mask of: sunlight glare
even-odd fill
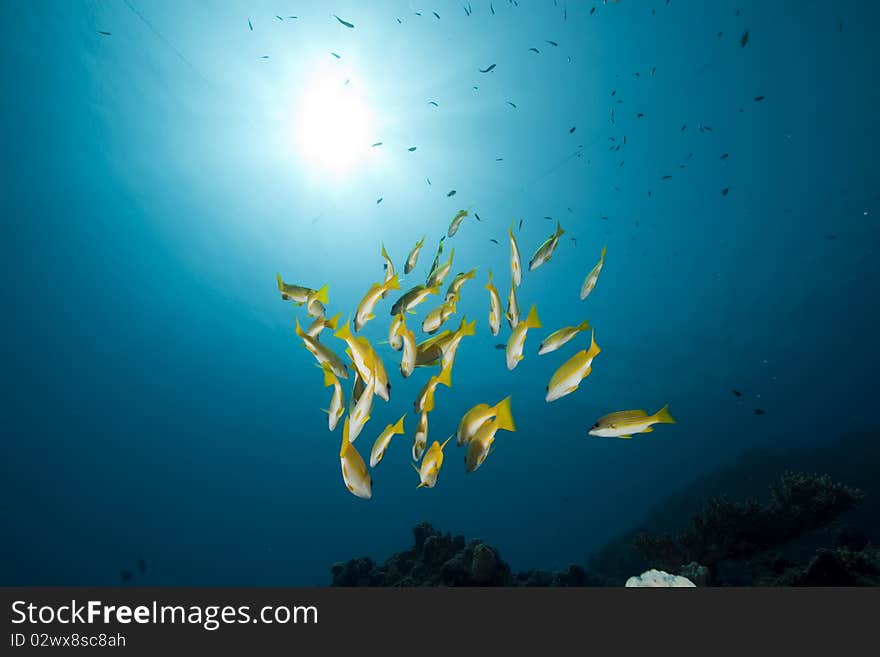
[[[339,173],[349,171],[363,159],[369,151],[373,129],[373,115],[364,99],[355,86],[332,75],[317,76],[307,88],[299,104],[294,130],[298,147],[308,166],[313,166]]]

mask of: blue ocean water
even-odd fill
[[[591,552],[638,521],[650,506],[704,472],[753,446],[803,448],[876,426],[878,243],[877,4],[853,1],[589,2],[538,0],[459,2],[174,2],[170,0],[66,1],[5,3],[2,46],[2,207],[5,296],[0,582],[7,584],[113,584],[141,558],[149,565],[135,584],[327,584],[331,563],[365,554],[381,559],[410,543],[410,528],[419,521],[491,542],[516,569],[583,563]],[[418,265],[403,287],[421,282],[453,214],[472,205],[471,214],[443,250],[455,249],[453,273],[478,267],[477,278],[465,284],[452,329],[463,315],[477,320],[477,334],[462,340],[449,389],[439,388],[428,440],[445,439],[472,405],[511,396],[516,433],[499,433],[495,451],[477,472],[465,475],[462,450],[450,443],[436,489],[419,490],[410,460],[414,397],[433,369],[400,378],[397,353],[384,344],[393,297],[381,302],[363,333],[375,344],[391,376],[391,402],[378,401],[357,446],[365,456],[379,430],[408,410],[405,429],[373,474],[373,499],[356,499],[343,486],[338,457],[341,430],[329,434],[324,413],[330,392],[292,328],[306,313],[279,298],[274,273],[295,284],[330,287],[329,313],[350,316],[371,283],[382,281],[382,243],[400,271],[413,243],[427,235]],[[534,303],[545,328],[529,331],[524,360],[510,372],[489,328],[486,274],[491,269],[504,300],[509,279],[507,229],[523,220],[515,231],[525,262],[560,221],[566,231],[551,262],[525,275],[517,296],[524,315]],[[301,107],[323,86],[350,89],[371,110],[370,132],[345,169],[302,148]],[[584,333],[557,353],[537,357],[537,345],[551,330],[588,319],[602,351],[579,391],[549,405],[543,393],[552,371],[590,340]],[[586,431],[600,415],[624,409],[656,410],[666,403],[679,422],[627,441],[588,437]],[[577,293],[604,244],[609,251],[598,285],[586,302]],[[345,345],[327,333],[321,339],[341,354]]]

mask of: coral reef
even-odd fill
[[[690,528],[676,536],[663,535],[657,536],[641,535],[636,538],[636,547],[648,560],[677,570],[687,563],[694,562],[709,567],[723,560],[747,560],[776,546],[782,545],[810,531],[826,525],[861,502],[864,493],[833,481],[829,476],[786,472],[778,483],[771,486],[769,504],[761,505],[755,501],[735,502],[723,497],[710,499],[701,513],[693,517]]]
[[[812,560],[804,567],[795,565],[787,568],[778,576],[762,575],[756,580],[756,584],[763,586],[880,586],[880,548],[873,546],[866,546],[863,550],[853,551],[846,548],[820,549]]]
[[[537,570],[514,573],[495,548],[478,539],[468,542],[460,535],[442,534],[426,522],[413,527],[414,545],[408,550],[394,554],[381,565],[368,558],[361,558],[335,564],[332,568],[332,586],[595,586],[603,582],[575,564],[563,571],[553,572]]]
[[[716,476],[715,489],[744,494],[743,483],[756,493],[759,482],[769,487],[769,499],[762,503],[752,499],[737,501],[726,495],[706,495],[712,477],[705,478],[660,508],[663,513],[603,549],[589,560],[589,570],[576,565],[557,572],[537,570],[514,573],[495,548],[478,539],[467,542],[463,536],[443,534],[424,522],[414,528],[414,546],[379,564],[366,557],[333,565],[333,586],[586,586],[623,585],[632,574],[660,568],[699,586],[880,586],[880,548],[861,527],[868,528],[876,540],[880,510],[875,493],[867,498],[860,489],[839,483],[829,475],[786,472],[779,479],[779,460],[764,453],[745,457]],[[860,457],[856,465],[832,468],[876,492],[875,461]],[[878,453],[874,442],[854,443],[864,456]],[[822,457],[830,465],[836,452],[822,450],[811,454],[810,458]],[[675,519],[692,516],[687,526]],[[705,500],[699,512],[695,499]],[[677,532],[662,531],[670,527],[681,527]]]
[[[864,497],[861,491],[833,481],[828,475],[785,472],[780,481],[771,486],[769,503],[762,505],[755,501],[735,502],[724,497],[708,499],[702,512],[692,518],[690,527],[680,534],[637,535],[633,544],[646,561],[689,576],[702,567],[705,581],[718,584],[741,585],[755,584],[766,585],[827,584],[852,585],[869,581],[876,576],[876,551],[861,552],[868,547],[867,537],[853,529],[843,540],[858,549],[854,553],[846,544],[834,550],[820,550],[805,568],[785,559],[780,553],[787,544],[829,524],[858,505]]]
[[[815,555],[818,548],[848,547],[859,552],[872,538],[875,545],[880,541],[880,478],[877,465],[880,461],[880,436],[875,432],[849,432],[830,441],[803,448],[781,450],[755,449],[744,452],[728,463],[721,464],[664,498],[659,499],[636,526],[614,538],[590,557],[587,567],[612,583],[622,585],[629,576],[659,565],[648,561],[634,546],[636,537],[643,534],[659,542],[665,534],[680,534],[690,526],[690,519],[701,512],[707,499],[725,497],[730,500],[761,499],[783,471],[826,473],[835,480],[844,482],[865,492],[865,499],[855,508],[847,512],[823,529],[810,532],[792,542],[778,555],[764,555],[760,559],[805,563]],[[752,574],[743,562],[720,561],[716,569],[721,571],[723,583],[752,584]],[[848,532],[848,536],[834,537],[838,531]],[[840,530],[842,524],[849,525],[848,529]]]

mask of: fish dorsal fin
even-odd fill
[[[404,413],[395,424],[390,426],[392,434],[403,434],[404,430],[403,423],[407,413]]]
[[[608,415],[603,419],[611,423],[618,422],[625,420],[643,418],[647,417],[646,411],[642,410],[632,410],[628,411],[622,411],[613,413]]]

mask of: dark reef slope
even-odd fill
[[[696,481],[654,508],[636,528],[615,540],[589,559],[589,570],[573,564],[560,573],[534,570],[514,574],[497,549],[481,541],[441,533],[425,522],[414,528],[415,546],[378,564],[367,557],[333,565],[333,586],[585,586],[622,585],[628,577],[654,567],[688,576],[700,585],[721,586],[880,585],[880,548],[875,544],[880,531],[880,443],[874,435],[859,435],[814,449],[796,452],[752,452]]]
[[[425,522],[413,527],[414,546],[408,550],[394,554],[381,565],[366,557],[335,564],[332,569],[332,586],[590,586],[601,585],[600,581],[588,575],[582,567],[571,565],[567,570],[553,573],[535,570],[514,574],[496,549],[477,539],[466,543],[464,537],[441,533]]]
[[[759,450],[745,453],[732,463],[719,468],[698,479],[654,507],[636,527],[612,541],[588,560],[589,567],[614,583],[622,583],[627,577],[651,567],[664,567],[653,559],[658,556],[638,549],[645,536],[679,535],[688,531],[694,522],[710,522],[710,518],[696,519],[701,516],[719,514],[725,505],[730,505],[725,518],[716,521],[731,523],[726,532],[737,532],[737,540],[748,541],[752,528],[744,535],[738,533],[735,515],[746,505],[755,506],[747,500],[764,500],[771,489],[771,506],[775,488],[781,485],[780,475],[787,471],[824,473],[832,479],[814,478],[828,484],[843,482],[849,491],[860,493],[851,503],[835,507],[836,516],[818,522],[811,528],[801,525],[799,534],[787,540],[767,535],[761,538],[766,549],[747,558],[743,554],[717,561],[715,585],[789,584],[796,581],[775,581],[766,571],[766,563],[776,562],[775,569],[797,563],[803,570],[817,557],[827,560],[828,556],[818,551],[825,549],[866,550],[865,558],[872,562],[870,544],[877,545],[880,534],[880,435],[857,433],[808,450],[784,451]],[[836,489],[819,487],[813,490],[816,514],[829,502],[822,494],[832,495]],[[794,515],[785,522],[804,522],[803,512],[794,507],[789,510]],[[837,555],[847,562],[853,561],[846,555]],[[849,585],[846,578],[835,583]],[[692,553],[681,558],[696,558]]]

